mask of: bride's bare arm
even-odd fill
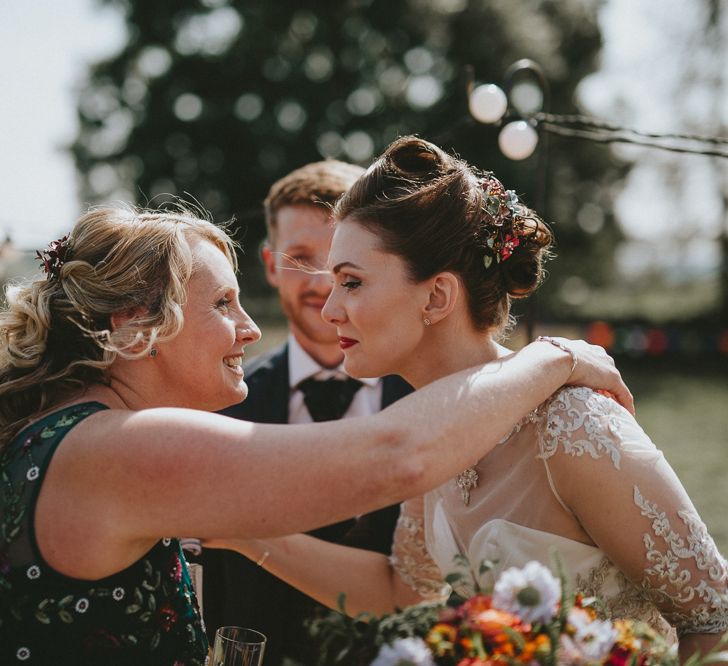
[[[100,574],[140,555],[155,539],[165,535],[193,534],[202,537],[235,537],[273,536],[306,530],[420,494],[450,477],[489,451],[514,423],[566,382],[591,384],[624,396],[626,389],[600,348],[571,342],[579,356],[576,376],[570,376],[572,361],[568,353],[546,343],[534,343],[508,358],[438,380],[375,416],[306,426],[277,426],[253,424],[193,410],[153,409],[138,412],[112,411],[96,413],[71,431],[55,455],[40,494],[36,524],[45,554],[73,552],[74,556],[65,558],[64,573]],[[87,557],[78,557],[72,535],[83,532],[85,541],[115,553],[114,542],[120,547],[118,556],[101,557],[90,544]]]

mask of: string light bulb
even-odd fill
[[[501,88],[494,84],[484,84],[478,86],[473,89],[469,97],[469,109],[472,116],[481,123],[488,124],[494,124],[501,120],[505,114],[508,106],[508,101],[506,95]]]
[[[527,122],[523,120],[509,122],[502,129],[498,138],[498,144],[501,151],[507,158],[514,160],[522,160],[527,158],[532,155],[535,150],[538,143],[538,134],[534,128]]]

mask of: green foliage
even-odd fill
[[[464,67],[472,64],[477,80],[501,82],[505,69],[518,58],[531,57],[542,65],[551,84],[553,112],[575,112],[574,91],[582,77],[594,70],[601,40],[596,20],[597,0],[514,0],[494,2],[483,0],[278,0],[104,0],[124,12],[130,39],[119,54],[94,66],[77,104],[81,129],[72,149],[83,180],[83,200],[93,202],[119,198],[160,204],[166,193],[193,196],[219,219],[237,217],[246,254],[242,259],[242,278],[247,295],[263,288],[255,250],[264,233],[260,204],[271,182],[298,166],[328,156],[366,164],[399,134],[416,133],[462,155],[476,166],[494,170],[503,181],[535,206],[536,157],[516,164],[503,157],[496,146],[497,129],[476,124],[467,114]],[[545,217],[556,224],[560,258],[541,300],[552,302],[565,275],[578,272],[591,283],[603,283],[612,273],[612,249],[618,234],[610,216],[610,183],[620,174],[602,146],[549,139]],[[579,224],[587,204],[606,220],[600,234],[590,236]]]
[[[317,642],[319,651],[318,666],[346,665],[351,666],[367,665],[375,659],[382,645],[390,643],[399,638],[424,636],[437,620],[442,604],[419,604],[390,615],[378,617],[364,612],[354,618],[346,617],[343,594],[340,598],[340,613],[333,612],[312,622],[309,628],[312,639]]]

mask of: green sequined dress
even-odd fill
[[[35,538],[33,517],[38,494],[51,458],[64,436],[84,418],[107,407],[97,403],[83,403],[53,413],[20,432],[0,453],[0,664],[66,664],[203,666],[207,655],[207,642],[186,564],[177,540],[170,538],[161,540],[139,560],[124,570],[99,580],[87,581],[67,577],[52,569],[41,556]]]

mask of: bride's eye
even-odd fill
[[[361,280],[350,279],[341,283],[341,286],[348,291],[353,291],[361,285]]]

